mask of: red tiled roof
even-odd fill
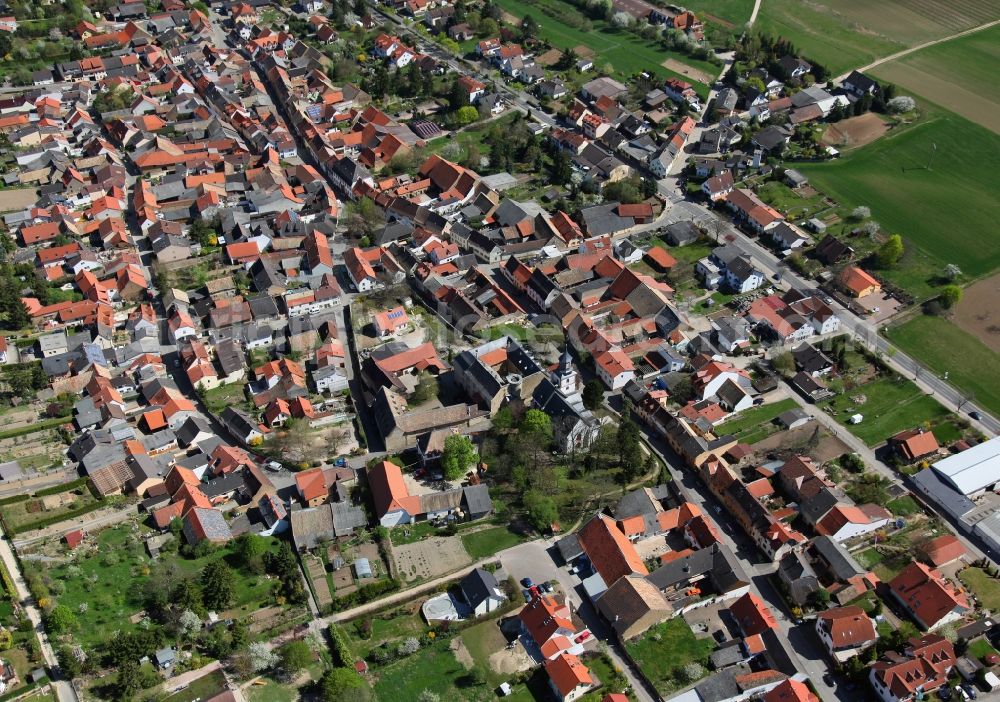
[[[875,640],[877,636],[874,623],[859,606],[846,606],[827,610],[818,614],[818,619],[822,622],[832,641],[834,648],[859,647]]]
[[[951,534],[947,534],[935,538],[929,541],[925,547],[925,551],[929,560],[937,567],[944,565],[964,556],[967,552],[966,548],[957,537]]]
[[[777,628],[778,624],[773,614],[767,606],[758,596],[751,592],[744,595],[735,601],[730,607],[729,611],[738,624],[744,636],[749,636],[762,633],[768,629]]]
[[[633,573],[648,574],[648,570],[632,544],[610,518],[599,514],[592,518],[580,531],[578,537],[582,548],[608,587],[612,585],[620,578]]]
[[[594,683],[587,667],[576,656],[566,653],[562,653],[553,659],[546,661],[545,669],[555,687],[564,698],[581,686],[588,686]]]
[[[891,590],[927,627],[931,627],[955,609],[960,608],[968,611],[969,605],[965,595],[946,582],[940,572],[919,562],[910,562],[889,584]]]
[[[384,461],[368,469],[368,479],[376,510],[376,516],[380,518],[390,512],[400,510],[407,512],[412,517],[421,514],[421,509],[419,496],[411,496],[408,491],[399,466],[388,461]]]

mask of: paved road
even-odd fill
[[[38,637],[43,659],[52,676],[58,669],[58,661],[42,624],[41,614],[29,592],[18,562],[1,527],[0,529],[0,557],[12,579],[19,600]],[[80,702],[75,690],[69,682],[61,680],[53,680],[52,685],[59,702]]]
[[[898,59],[931,46],[942,43],[984,30],[1000,24],[1000,18],[983,24],[948,36],[928,41],[879,59],[855,70],[862,72],[870,70],[878,66]],[[834,78],[834,82],[839,82],[848,76],[853,71],[850,71]],[[757,0],[759,5],[760,0]]]
[[[963,415],[974,425],[988,435],[997,435],[1000,431],[1000,421],[972,401],[969,395],[957,389],[901,351],[887,339],[878,333],[878,329],[834,300],[829,304],[841,320],[841,331],[851,334],[854,340],[882,357],[884,361],[898,373],[915,381],[924,392],[931,394],[949,409]],[[659,181],[661,194],[674,200],[673,211],[684,216],[688,216],[712,234],[719,241],[728,242],[750,257],[771,280],[780,273],[782,286],[813,293],[818,292],[814,282],[805,279],[790,269],[768,249],[738,229],[730,222],[699,203],[681,198],[675,184],[671,187],[671,178]],[[978,422],[967,415],[974,410],[981,416]]]

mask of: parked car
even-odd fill
[[[943,687],[938,690],[938,694],[939,698],[945,702],[949,702],[952,698],[952,692],[950,688],[946,687]]]
[[[525,577],[520,581],[521,585],[525,588],[529,588],[530,589],[533,585],[533,580],[529,577]]]
[[[975,687],[970,683],[962,683],[962,688],[967,694],[969,698],[974,699],[978,698],[977,691]]]
[[[969,416],[973,419],[977,421],[981,421],[981,416],[979,412],[974,410],[969,412]]]
[[[712,637],[719,643],[723,643],[727,640],[726,633],[721,629],[714,631]]]
[[[523,589],[522,591],[522,595],[524,599],[525,602],[530,602],[531,600],[531,592],[527,589]]]

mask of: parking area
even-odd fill
[[[895,315],[903,305],[900,301],[884,293],[878,293],[859,298],[853,302],[862,309],[867,316],[867,321],[876,325],[885,320],[889,319]]]
[[[508,573],[519,583],[525,578],[529,578],[536,583],[556,581],[569,600],[576,608],[582,600],[576,590],[579,580],[569,573],[567,567],[559,567],[551,555],[550,548],[555,549],[546,541],[534,541],[522,544],[504,552],[501,560],[504,570]]]

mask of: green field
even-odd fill
[[[77,617],[79,628],[73,640],[87,648],[106,642],[114,631],[128,629],[130,617],[143,608],[147,584],[154,578],[198,578],[206,563],[227,557],[231,550],[227,547],[219,548],[203,558],[188,559],[167,553],[154,563],[147,554],[142,541],[135,536],[130,525],[103,530],[96,538],[98,550],[78,551],[74,563],[58,565],[47,569],[45,574],[49,580],[63,583],[64,591],[54,598],[58,604],[68,606]],[[270,603],[273,581],[267,577],[237,571],[235,581],[236,603],[233,608],[234,616],[245,616],[262,605]],[[270,547],[277,548],[278,540],[269,538]],[[80,604],[87,605],[81,612]]]
[[[935,107],[918,97],[918,103],[926,114],[920,123],[891,132],[872,144],[846,154],[836,161],[794,166],[808,176],[814,185],[846,206],[866,205],[885,231],[901,234],[909,251],[897,270],[884,271],[885,276],[921,298],[930,296],[945,264],[956,263],[967,277],[981,277],[1000,267],[1000,232],[995,225],[1000,218],[1000,202],[995,195],[998,181],[993,164],[1000,158],[1000,136],[968,120]],[[918,258],[924,252],[929,260],[913,266],[908,259]],[[926,168],[933,153],[932,169]]]
[[[761,440],[779,428],[771,422],[779,415],[798,406],[795,400],[789,398],[773,403],[748,409],[739,414],[736,418],[722,423],[716,427],[715,432],[718,436],[733,434],[740,442],[749,443],[755,443]]]
[[[682,3],[687,9],[694,12],[705,22],[714,22],[718,24],[715,20],[720,20],[731,25],[733,29],[740,30],[749,19],[754,5],[753,0],[695,0]]]
[[[543,11],[543,7],[548,8],[554,15],[580,16],[582,12],[578,8],[562,0],[536,0],[529,2],[518,0],[498,0],[497,5],[518,19],[530,14],[539,24],[541,37],[556,48],[565,49],[582,45],[594,50],[593,62],[598,69],[605,63],[611,63],[616,78],[627,78],[644,71],[654,73],[663,78],[674,76],[687,80],[704,99],[708,93],[708,86],[667,69],[661,65],[667,58],[673,58],[709,75],[717,77],[720,68],[706,61],[697,60],[675,52],[669,52],[603,20],[592,20],[593,31],[585,31],[570,26]]]
[[[523,540],[522,536],[511,531],[506,527],[495,527],[466,534],[461,537],[463,545],[473,560],[478,560],[518,544]]]
[[[1000,367],[1000,357],[977,338],[941,317],[918,316],[900,325],[889,328],[888,338],[905,352],[922,362],[936,374],[942,375],[947,371],[949,383],[965,392],[974,394],[975,402],[993,413],[1000,413],[1000,382],[995,374],[983,370]]]
[[[901,94],[916,92],[995,132],[1000,132],[1000,75],[995,68],[1000,60],[1000,24],[981,31],[925,48],[901,58],[881,65],[874,70],[876,77],[897,84]]]
[[[698,662],[707,667],[706,662],[709,655],[714,648],[714,641],[710,638],[697,639],[682,617],[677,617],[653,627],[638,639],[625,644],[629,653],[659,692],[667,693],[684,685],[673,677],[673,672],[691,662]]]
[[[816,0],[810,3],[799,0],[765,0],[754,28],[773,36],[779,35],[789,40],[807,57],[822,64],[834,75],[842,73],[926,41],[950,35],[1000,17],[1000,10],[989,0],[953,0],[944,9],[921,0],[882,0],[876,3],[865,0]]]
[[[904,429],[914,428],[928,421],[935,425],[951,415],[936,399],[923,393],[910,380],[882,378],[845,392],[820,404],[824,411],[830,409],[833,417],[853,434],[870,446],[877,446]],[[864,416],[861,424],[848,424],[848,419],[856,413]],[[863,394],[867,400],[862,404],[856,404],[852,398]]]

